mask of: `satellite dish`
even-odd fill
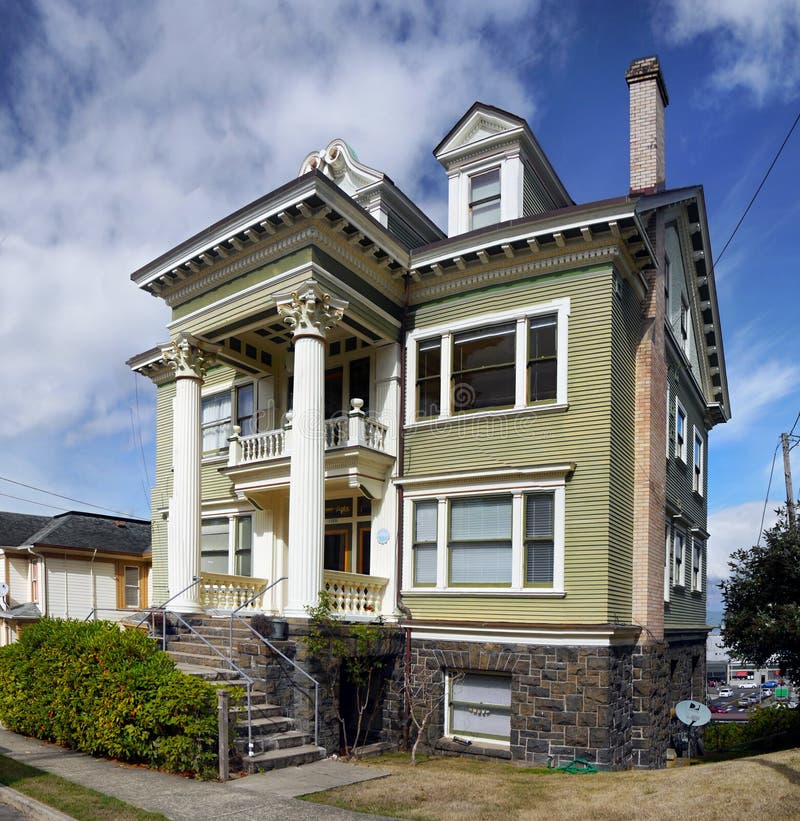
[[[691,727],[701,726],[707,724],[711,718],[711,713],[707,706],[697,701],[691,700],[686,700],[678,703],[675,708],[675,712],[678,719],[683,723]]]
[[[0,582],[0,597],[4,597],[9,592],[9,588],[7,583],[4,582]]]

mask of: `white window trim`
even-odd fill
[[[664,573],[664,602],[669,604],[671,595],[672,579],[673,566],[672,549],[673,529],[670,522],[666,522],[665,527],[665,550]]]
[[[496,484],[481,483],[445,486],[417,491],[409,490],[404,494],[403,527],[403,592],[411,594],[464,595],[471,594],[499,596],[564,597],[565,523],[565,479],[545,480]],[[510,587],[448,586],[448,503],[450,499],[468,496],[488,496],[493,495],[512,495],[512,581]],[[553,585],[547,588],[524,586],[524,494],[530,492],[552,492],[554,496],[554,523]],[[413,549],[414,501],[437,500],[439,504],[437,524],[437,577],[435,586],[413,586]]]
[[[675,445],[674,452],[675,457],[687,464],[688,426],[688,417],[685,409],[677,396],[675,398],[675,422],[674,441]],[[678,413],[683,415],[684,421],[683,432],[684,433],[682,446],[678,441]]]
[[[210,511],[204,512],[201,518],[201,541],[202,539],[202,525],[212,519],[228,519],[228,567],[226,575],[235,575],[238,532],[238,519],[246,517],[252,518],[251,527],[251,578],[254,570],[253,559],[255,532],[254,510],[231,512],[219,511]],[[201,543],[201,560],[202,558],[202,541]]]
[[[451,323],[417,329],[408,334],[406,352],[407,374],[406,384],[415,389],[406,391],[405,422],[407,426],[435,424],[445,419],[473,418],[518,412],[537,412],[567,408],[568,360],[568,318],[570,314],[570,298],[562,298],[533,306],[488,314]],[[515,357],[515,402],[513,408],[508,408],[453,414],[451,406],[452,348],[453,335],[457,333],[509,322],[516,322]],[[553,403],[527,404],[527,322],[531,318],[555,313],[557,318],[556,339],[557,360],[556,397]],[[441,337],[440,415],[418,419],[416,413],[417,349],[419,342]]]
[[[674,528],[673,533],[673,587],[685,587],[686,578],[687,550],[688,534],[680,528]],[[678,553],[676,546],[678,537],[682,539],[681,557],[680,568],[678,565]]]
[[[706,447],[704,438],[696,426],[693,426],[692,447],[692,490],[700,496],[704,496],[705,470],[705,453]],[[696,471],[697,464],[695,458],[695,454],[696,444],[699,440],[700,446],[700,454],[699,475]]]
[[[691,560],[690,575],[690,588],[692,592],[698,592],[702,593],[703,589],[703,564],[704,560],[703,551],[703,541],[691,536]],[[696,583],[695,580],[694,567],[695,551],[697,551],[697,564],[698,570]]]
[[[666,397],[666,457],[668,460],[671,455],[671,437],[670,433],[671,413],[672,410],[671,405],[671,392],[669,386],[667,386]]]

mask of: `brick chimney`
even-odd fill
[[[664,112],[669,100],[660,65],[657,57],[652,56],[633,60],[625,76],[629,87],[630,103],[630,194],[648,194],[665,189],[665,137]]]

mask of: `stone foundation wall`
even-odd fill
[[[625,769],[633,764],[631,691],[633,674],[632,648],[584,647],[548,647],[412,640],[410,658],[410,688],[418,716],[432,710],[424,744],[441,749],[479,755],[491,754],[490,748],[475,742],[468,747],[440,741],[445,731],[445,684],[447,673],[464,671],[504,673],[511,678],[511,737],[507,757],[545,765],[552,756],[558,766],[579,756],[609,769]],[[384,740],[402,743],[406,736],[414,737],[417,731],[403,720],[405,660],[401,654],[391,679],[384,710]]]
[[[669,669],[667,661],[667,645],[663,642],[652,641],[635,646],[633,653],[632,730],[633,766],[637,768],[665,768],[669,736],[670,709],[669,698]]]

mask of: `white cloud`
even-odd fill
[[[718,66],[711,76],[710,84],[713,89],[726,93],[742,89],[750,92],[759,105],[770,98],[793,99],[800,93],[800,0],[705,0],[699,3],[694,0],[671,0],[665,11],[667,36],[674,42],[685,43],[698,40],[701,47],[712,51]]]
[[[5,54],[11,79],[0,120],[0,282],[0,384],[6,386],[0,416],[0,440],[8,450],[24,446],[24,436],[71,431],[71,445],[90,435],[127,434],[133,393],[125,359],[165,338],[166,308],[131,285],[127,274],[185,237],[294,176],[304,155],[340,135],[352,143],[365,162],[384,170],[411,195],[432,198],[422,179],[433,167],[430,150],[474,99],[484,99],[530,116],[535,106],[522,75],[542,55],[563,47],[558,15],[526,0],[463,3],[445,20],[444,6],[416,0],[399,5],[353,2],[231,3],[174,1],[125,5],[48,0],[36,7],[41,30],[24,40],[24,50]],[[488,33],[499,31],[507,36],[524,31],[526,64],[496,59]],[[444,174],[437,181],[444,200]]]
[[[717,511],[709,516],[708,527],[711,535],[708,541],[708,565],[707,572],[710,583],[729,576],[728,559],[735,550],[752,547],[759,539],[761,518],[764,513],[764,501],[751,501]],[[781,501],[768,501],[763,528],[768,529],[774,525],[777,519],[775,512],[781,505]]]

